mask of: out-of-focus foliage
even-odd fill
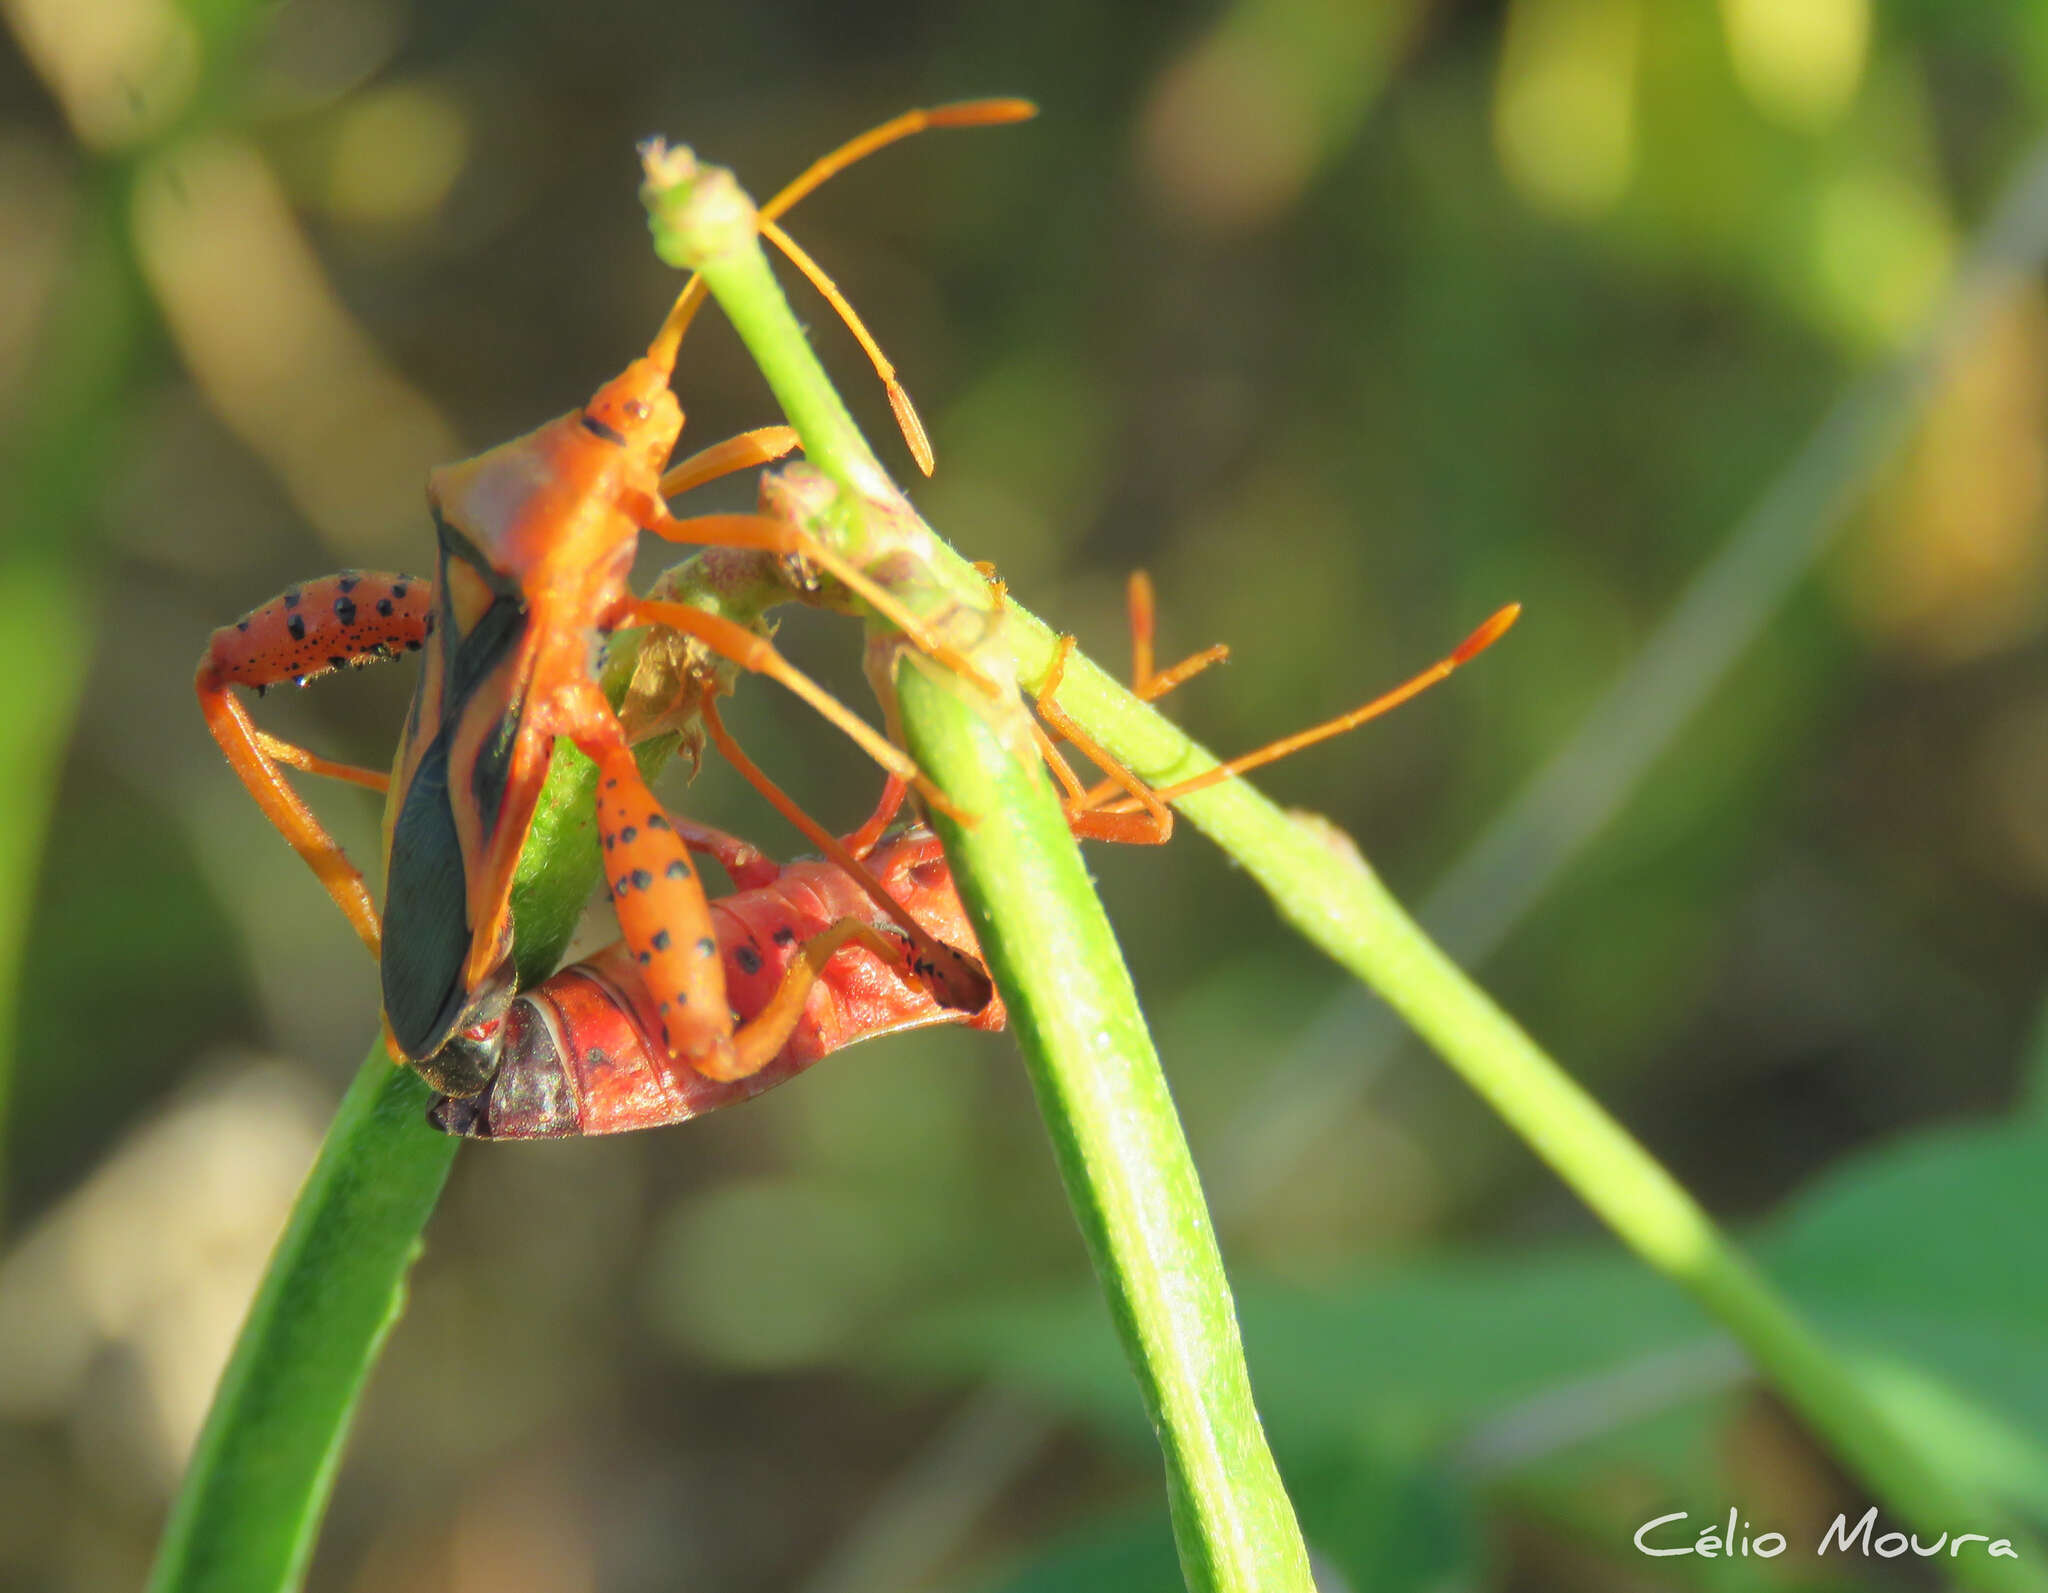
[[[909,104],[1004,92],[1042,101],[1039,123],[903,148],[804,203],[790,225],[864,312],[929,418],[940,469],[914,493],[931,520],[1101,657],[1120,656],[1123,573],[1155,573],[1168,653],[1228,638],[1236,654],[1170,705],[1211,746],[1239,748],[1348,705],[1429,660],[1509,597],[1528,615],[1503,647],[1384,725],[1268,772],[1266,787],[1345,826],[1402,892],[1419,898],[1579,722],[1847,385],[1912,339],[2048,115],[2048,12],[1855,0],[1512,0],[1500,7],[1253,0],[1182,16],[1140,6],[585,8],[317,0],[260,13],[245,44],[211,0],[6,0],[18,52],[0,59],[0,415],[6,416],[9,795],[0,799],[0,923],[21,923],[0,1303],[0,1584],[52,1591],[136,1585],[217,1364],[315,1123],[375,1025],[375,983],[348,929],[221,766],[185,684],[207,632],[294,579],[342,565],[424,565],[424,470],[565,410],[645,343],[675,285],[645,245],[632,144],[660,130],[768,187],[840,138]],[[2038,1512],[2047,1488],[2036,1125],[1976,1121],[2013,1108],[2048,944],[2047,303],[2030,288],[1965,340],[1839,540],[1694,722],[1650,727],[1670,742],[1614,821],[1480,972],[1720,1214],[1757,1225],[1765,1259],[1905,1413]],[[1085,1297],[1085,1266],[1008,1042],[929,1033],[858,1050],[740,1112],[637,1140],[465,1152],[342,1475],[314,1588],[1136,1588],[1167,1547],[1135,1398]],[[1654,1514],[1742,1511],[1795,1537],[1862,1503],[1683,1303],[1618,1259],[1526,1155],[1422,1055],[1396,1052],[1301,1132],[1275,1132],[1290,1102],[1362,1065],[1343,986],[1195,836],[1162,851],[1093,854],[1218,1206],[1267,1417],[1319,1555],[1353,1587],[1572,1587],[1659,1574],[1627,1541]],[[864,815],[878,777],[802,708],[750,684],[730,716],[752,753],[829,823]],[[384,762],[410,682],[398,668],[263,704],[264,723],[338,756]],[[707,315],[678,378],[700,441],[774,418],[734,339]],[[716,764],[672,799],[781,851],[795,839]],[[817,310],[818,342],[895,470],[911,474],[852,343]],[[863,694],[851,629],[799,614],[784,640],[852,700]],[[1048,1419],[977,1431],[956,1414],[963,1372],[1023,1388]],[[1714,1565],[1717,1587],[1853,1585],[1864,1572],[1785,1561]],[[344,788],[315,795],[360,858],[375,855],[374,806]]]

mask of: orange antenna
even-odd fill
[[[888,361],[830,279],[774,224],[777,219],[834,176],[884,147],[931,129],[1000,125],[1029,119],[1038,113],[1033,102],[1014,98],[990,98],[908,111],[854,138],[817,160],[758,209],[763,229],[821,291],[861,343],[882,378],[904,438],[925,474],[932,473],[931,452],[922,424]],[[701,278],[693,275],[683,288],[650,346],[649,359],[672,366],[677,348],[707,294]]]
[[[833,281],[777,222],[763,217],[760,231],[791,260],[839,315],[869,357],[878,377],[883,383],[899,428],[920,470],[927,478],[933,473],[935,461],[927,432],[907,391],[897,378],[893,365]]]
[[[1277,760],[1316,743],[1347,732],[1394,709],[1439,682],[1499,640],[1519,618],[1522,605],[1513,602],[1491,616],[1446,657],[1396,687],[1353,710],[1242,755],[1183,782],[1156,790],[1154,794],[1161,801],[1172,801]],[[1111,813],[1136,811],[1136,802],[1127,798],[1102,810]]]

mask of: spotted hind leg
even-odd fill
[[[210,729],[234,771],[268,819],[304,859],[374,956],[381,950],[381,927],[364,879],[282,773],[287,766],[381,790],[389,781],[381,772],[333,762],[258,730],[232,687],[250,687],[259,694],[285,681],[301,684],[340,668],[361,666],[419,649],[432,628],[432,585],[425,580],[388,573],[347,571],[296,586],[214,634],[196,670],[195,689]]]

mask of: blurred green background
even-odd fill
[[[0,1586],[51,1592],[136,1586],[238,1317],[333,1102],[377,1021],[374,974],[337,913],[243,795],[207,737],[186,683],[209,631],[294,580],[345,565],[422,568],[424,471],[567,409],[644,345],[676,285],[646,245],[632,145],[664,131],[768,190],[821,150],[907,106],[992,93],[1037,98],[1040,121],[896,149],[804,204],[790,225],[860,308],[923,406],[940,466],[913,494],[934,523],[1100,659],[1122,661],[1122,580],[1140,565],[1159,583],[1166,658],[1224,638],[1235,656],[1168,704],[1210,746],[1236,750],[1346,707],[1432,660],[1504,600],[1528,610],[1501,648],[1390,721],[1261,775],[1266,790],[1339,822],[1535,1033],[1730,1222],[1931,1442],[2048,1520],[2048,1133],[2029,1055],[2048,939],[2048,302],[2042,294],[2048,9],[1852,0],[1514,0],[1502,5],[1245,0],[1227,8],[409,5],[406,0],[3,0],[15,48],[0,58],[0,697],[13,749],[0,806],[0,1031],[10,1052],[0,1293]],[[615,1142],[465,1151],[344,1467],[311,1586],[326,1591],[1171,1588],[1159,1476],[1009,1041],[942,1033],[872,1044],[728,1116]],[[1167,850],[1094,852],[1217,1208],[1268,1425],[1332,1588],[1914,1587],[1914,1569],[1806,1557],[1827,1520],[1866,1504],[1688,1304],[1637,1270],[1488,1114],[1299,941],[1219,855],[1190,833]],[[864,816],[878,776],[797,704],[749,684],[730,717],[755,757],[829,823]],[[267,727],[371,765],[386,762],[411,681],[401,666],[265,701]],[[677,378],[697,441],[778,418],[729,331],[707,314]],[[1796,1544],[1780,1561],[1642,1560],[1628,1536],[1652,1515],[1729,1507]],[[799,284],[798,304],[894,470],[912,475],[857,349]],[[676,802],[787,854],[797,840],[716,762]],[[852,629],[802,613],[782,633],[800,661],[863,701]],[[375,803],[341,787],[313,794],[360,860],[376,855]],[[1968,275],[2006,186],[2011,279]]]

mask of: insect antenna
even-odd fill
[[[1036,106],[1020,98],[991,98],[909,111],[861,134],[816,161],[759,208],[761,230],[817,288],[862,346],[882,381],[901,432],[923,474],[931,475],[934,462],[928,436],[912,401],[883,352],[829,276],[776,223],[778,218],[832,177],[886,146],[931,129],[996,125],[1028,119],[1036,114]],[[701,277],[691,276],[649,348],[648,359],[672,370],[680,342],[707,295]]]

